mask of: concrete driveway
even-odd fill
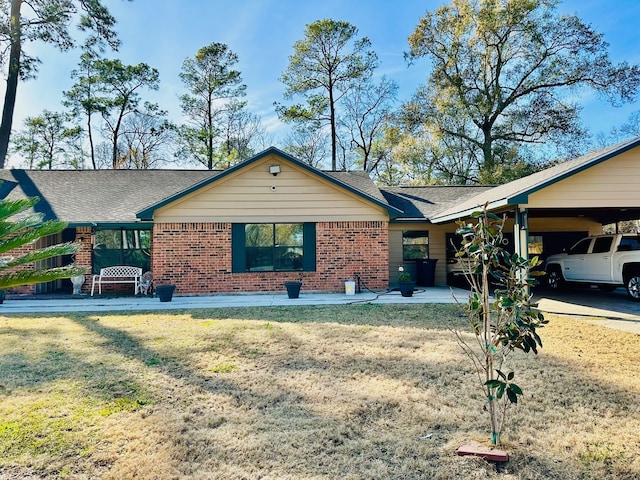
[[[634,333],[640,334],[640,302],[634,302],[628,297],[624,288],[619,288],[611,292],[601,292],[597,287],[573,288],[568,288],[561,291],[550,291],[539,286],[534,293],[534,297],[543,312],[556,313],[592,318],[588,321],[593,323]]]

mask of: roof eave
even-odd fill
[[[69,221],[71,222],[66,222],[68,227],[73,228],[85,227],[89,227],[112,228],[142,228],[147,229],[153,227],[153,222],[147,221],[120,221],[122,222],[114,221]]]
[[[482,203],[469,208],[441,216],[437,215],[430,220],[434,223],[446,223],[459,220],[463,218],[468,218],[475,212],[479,211],[483,207]],[[487,210],[491,211],[500,208],[510,205],[509,200],[507,199],[501,199],[496,201],[487,203]]]

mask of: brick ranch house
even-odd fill
[[[53,258],[48,267],[73,263],[87,267],[87,280],[102,267],[123,264],[139,266],[153,273],[155,285],[175,284],[177,295],[282,291],[284,281],[302,279],[304,291],[341,292],[345,281],[359,278],[363,286],[375,291],[395,287],[400,264],[416,275],[416,259],[436,259],[434,277],[436,285],[444,285],[451,279],[457,219],[466,217],[485,203],[496,213],[507,215],[509,232],[506,241],[514,251],[546,255],[560,251],[584,235],[601,232],[603,223],[640,217],[640,146],[639,138],[497,187],[475,186],[378,187],[363,172],[326,172],[314,168],[273,147],[227,170],[84,170],[78,171],[0,170],[0,198],[40,197],[36,210],[46,218],[65,221],[69,226],[58,237],[42,239],[36,246],[40,247],[63,241],[77,241],[81,247],[73,258]],[[11,293],[33,294],[72,291],[69,279],[15,289]],[[132,290],[130,285],[115,285],[115,289]],[[91,288],[89,279],[83,286],[85,292]],[[114,291],[114,285],[105,287],[106,292]]]

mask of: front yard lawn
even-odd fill
[[[525,393],[503,435],[503,447],[512,459],[498,468],[477,458],[455,456],[456,448],[469,440],[488,441],[490,428],[475,374],[448,327],[466,325],[456,305],[353,305],[349,306],[192,310],[187,312],[78,314],[0,317],[0,478],[141,479],[487,479],[640,479],[640,336],[608,329],[578,319],[547,314],[550,324],[539,332],[545,345],[538,356],[514,353],[509,360]]]

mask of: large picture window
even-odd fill
[[[259,224],[233,224],[232,241],[233,271],[238,272],[283,271],[315,271],[315,224],[311,223],[269,224]]]
[[[303,243],[303,224],[246,224],[245,229],[245,241],[246,267],[248,271],[290,271],[303,270],[304,241]]]
[[[104,229],[95,231],[92,263],[93,273],[98,274],[101,268],[117,265],[128,265],[140,267],[145,271],[150,271],[150,255],[151,230],[123,229]]]

